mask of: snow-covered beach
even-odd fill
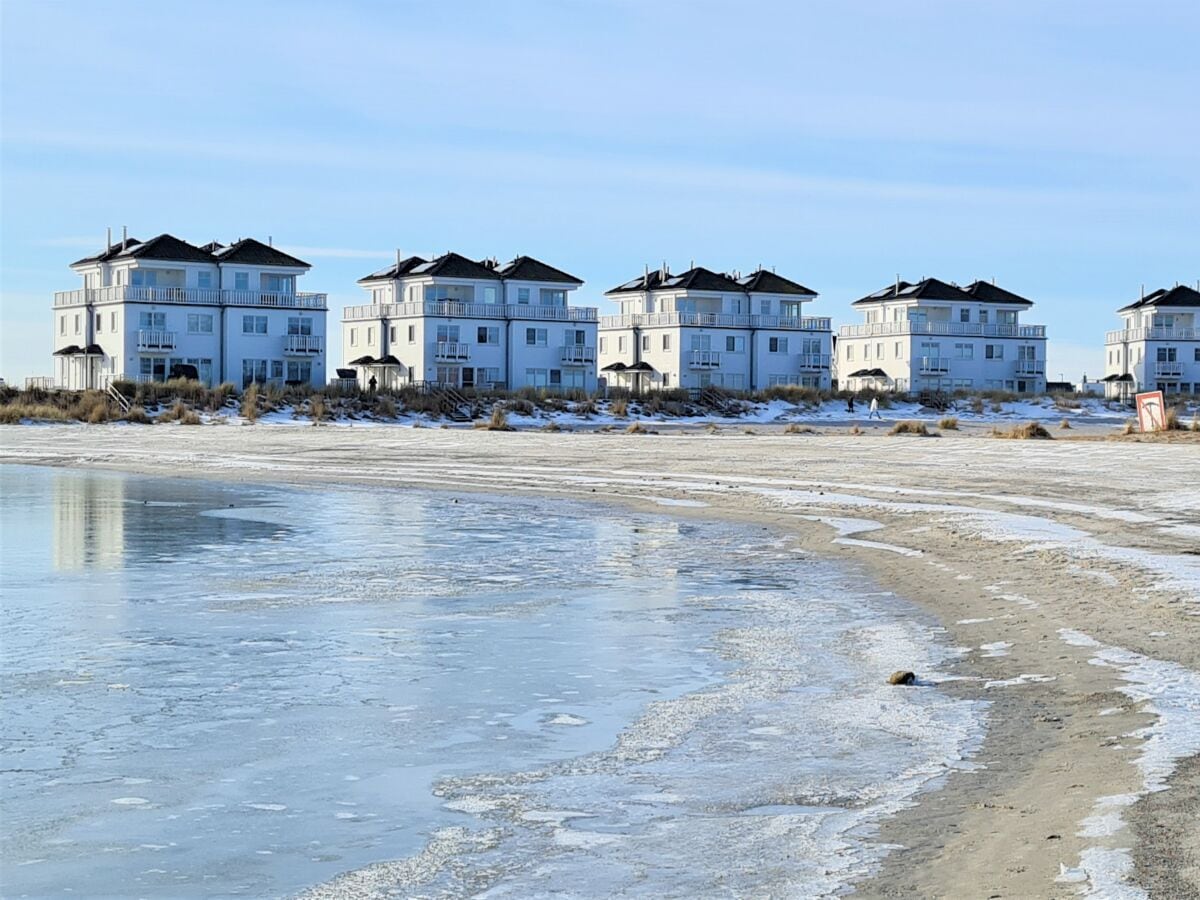
[[[799,553],[845,562],[881,588],[920,607],[946,630],[940,642],[960,653],[940,665],[938,692],[987,707],[987,731],[969,766],[946,774],[940,789],[897,806],[870,840],[895,848],[853,876],[862,896],[1072,896],[1187,896],[1197,890],[1197,823],[1183,814],[1200,795],[1195,728],[1199,658],[1194,639],[1199,606],[1200,456],[1194,442],[996,441],[970,429],[934,440],[866,434],[813,436],[692,429],[659,434],[499,432],[407,427],[135,427],[131,426],[5,428],[0,453],[4,462],[196,476],[230,482],[317,485],[327,483],[571,498],[687,521],[742,523],[786,536]],[[354,896],[357,887],[383,891],[398,869],[375,870],[381,881],[332,881],[324,896]],[[464,785],[461,800],[474,808],[493,801]],[[449,837],[429,854],[470,852]],[[606,848],[595,842],[576,851],[603,859]],[[918,658],[895,666],[918,668],[932,664]]]

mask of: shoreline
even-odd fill
[[[1200,484],[1200,464],[1184,446],[1171,444],[986,442],[955,436],[938,442],[827,437],[814,442],[771,435],[661,436],[516,434],[412,429],[254,428],[137,430],[67,427],[4,430],[0,462],[77,466],[315,486],[328,482],[525,493],[637,506],[673,516],[745,521],[788,532],[806,552],[860,564],[874,582],[916,604],[943,624],[949,645],[974,648],[949,666],[960,678],[940,689],[991,703],[988,731],[971,772],[960,772],[882,825],[879,841],[900,845],[856,891],[857,896],[1074,896],[1085,883],[1056,880],[1089,850],[1131,848],[1133,882],[1149,883],[1167,859],[1195,859],[1198,825],[1187,820],[1186,805],[1196,796],[1196,761],[1178,760],[1181,783],[1127,809],[1126,824],[1109,835],[1077,834],[1101,798],[1142,790],[1137,760],[1144,743],[1127,736],[1157,721],[1125,692],[1120,669],[1092,664],[1092,649],[1064,642],[1058,630],[1075,629],[1102,643],[1197,670],[1200,658],[1187,639],[1194,570],[1186,553],[1200,532],[1200,499],[1184,491],[1181,505],[1120,506],[1122,478],[1137,486],[1164,469],[1176,472],[1180,485]],[[830,519],[878,521],[880,527],[852,536]],[[1171,890],[1197,891],[1196,871],[1176,871]],[[947,448],[955,450],[952,471],[935,470]],[[1088,457],[1069,466],[1068,454]]]

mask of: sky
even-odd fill
[[[1193,0],[944,2],[696,2],[596,0],[389,3],[241,2],[166,3],[5,0],[0,5],[0,374],[11,383],[51,372],[51,293],[81,284],[67,264],[102,247],[106,226],[142,239],[164,232],[197,242],[267,237],[313,264],[300,288],[329,293],[333,332],[342,306],[363,302],[355,279],[388,263],[396,254],[534,255],[585,280],[572,302],[612,311],[603,291],[665,261],[677,272],[694,263],[719,271],[771,267],[821,294],[808,310],[842,325],[862,321],[849,303],[896,280],[934,276],[961,283],[985,277],[1036,302],[1026,321],[1049,328],[1048,378],[1102,375],[1104,331],[1117,327],[1115,310],[1153,288],[1200,280],[1200,5]]]

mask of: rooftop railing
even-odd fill
[[[953,322],[924,322],[907,320],[903,321],[841,326],[839,337],[863,337],[908,334],[1026,338],[1045,339],[1045,325],[988,324]]]
[[[598,317],[596,308],[528,304],[514,305],[469,303],[454,301],[420,301],[414,302],[357,305],[344,308],[343,321],[390,318],[417,318],[422,317],[445,318],[505,319],[533,319],[547,321],[582,322],[595,322]]]
[[[736,314],[676,312],[664,312],[606,316],[600,318],[600,327],[605,329],[666,326],[723,327],[757,329],[825,331],[831,330],[831,319],[827,317],[800,317]]]
[[[54,307],[61,307],[126,302],[138,302],[158,304],[250,306],[286,308],[323,309],[327,308],[327,295],[323,293],[293,293],[262,291],[171,287],[153,287],[137,285],[116,285],[105,287],[56,292],[54,296]]]
[[[1144,340],[1200,340],[1200,328],[1156,326],[1112,331],[1106,332],[1105,344],[1129,342]]]

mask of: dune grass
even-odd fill
[[[895,423],[888,433],[891,435],[905,435],[930,436],[930,433],[923,422],[915,420],[903,420]]]
[[[1033,421],[1015,425],[1007,429],[993,428],[992,436],[997,438],[1026,440],[1031,439],[1051,439],[1052,435],[1046,428],[1039,423]]]
[[[939,420],[938,427],[943,430],[958,430],[959,424],[958,418],[953,416],[947,416]]]

